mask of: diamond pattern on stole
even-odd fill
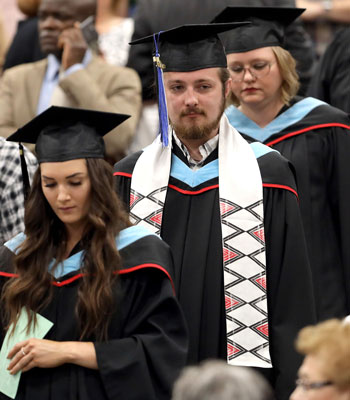
[[[146,227],[151,231],[156,234],[160,235],[164,204],[167,190],[167,187],[163,187],[152,192],[147,195],[143,195],[135,190],[131,189],[130,194],[130,221],[136,225],[140,224]]]
[[[262,200],[248,206],[244,207],[227,200],[220,198],[220,207],[223,235],[224,282],[227,340],[227,358],[229,363],[239,365],[248,362],[254,357],[261,364],[271,365],[268,355],[269,348],[267,313],[265,250],[265,242],[263,220],[263,211]]]

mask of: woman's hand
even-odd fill
[[[41,339],[32,338],[18,343],[11,349],[8,355],[8,359],[12,359],[7,369],[14,375],[19,371],[28,371],[34,367],[47,368],[51,368],[59,366],[66,362],[64,349],[62,347],[64,342],[59,342]]]
[[[66,363],[73,363],[87,368],[98,369],[95,349],[93,343],[89,342],[60,342],[42,339],[32,338],[18,343],[11,349],[8,355],[8,359],[12,359],[7,369],[14,375],[19,371],[25,372],[35,367],[44,368],[54,368]]]

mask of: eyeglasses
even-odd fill
[[[295,382],[295,383],[297,387],[301,387],[304,391],[321,389],[321,388],[332,385],[334,384],[330,381],[309,382],[307,382],[301,379],[297,379]]]
[[[248,67],[245,67],[241,65],[235,65],[230,67],[231,75],[232,80],[235,82],[239,82],[243,81],[246,71],[248,70],[251,76],[255,78],[261,78],[269,74],[271,67],[274,63],[271,63],[263,61],[260,61],[253,64]]]

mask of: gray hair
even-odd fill
[[[274,400],[273,392],[269,385],[262,376],[250,368],[231,366],[222,361],[216,360],[210,360],[204,362],[198,366],[186,367],[182,372],[179,378],[174,385],[172,400]]]

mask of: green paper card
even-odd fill
[[[28,334],[26,330],[28,321],[26,310],[22,309],[14,334],[10,338],[11,326],[6,335],[0,352],[0,392],[13,399],[16,397],[21,374],[21,370],[15,375],[11,375],[7,369],[8,366],[11,360],[7,359],[7,355],[14,345],[21,341],[23,341],[32,338],[42,339],[46,335],[53,325],[53,323],[37,313],[37,323],[34,329],[33,324]]]

